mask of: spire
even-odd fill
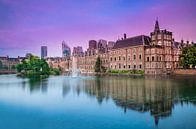
[[[160,30],[159,26],[158,17],[156,20],[154,32],[159,32]]]

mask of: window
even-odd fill
[[[126,68],[125,64],[124,66],[124,70]]]
[[[134,55],[134,60],[136,60],[136,55]]]
[[[111,56],[110,61],[112,61],[112,57]]]
[[[136,65],[134,65],[134,70],[136,67]]]
[[[121,64],[119,64],[119,69],[121,69]]]
[[[120,62],[121,58],[119,55],[119,60]]]
[[[142,65],[139,65],[140,70],[142,67]]]
[[[148,58],[147,56],[147,62],[151,61],[150,60],[149,56]]]
[[[128,60],[130,60],[130,56],[128,56]]]
[[[161,61],[161,55],[159,60]]]
[[[152,56],[152,61],[154,61],[154,56]]]
[[[142,57],[140,54],[139,57],[140,61]]]
[[[129,64],[128,66],[129,70],[131,67]]]
[[[124,58],[123,56],[123,60],[126,60],[125,56]]]
[[[116,57],[114,59],[116,62]]]

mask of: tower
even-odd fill
[[[47,46],[41,46],[41,58],[43,59],[47,57]]]
[[[69,46],[64,42],[66,41],[63,41],[62,44],[62,57],[67,58],[65,59],[70,59],[71,54],[71,50]]]
[[[158,19],[157,17],[155,25],[154,32],[158,32],[156,33],[160,32],[159,21],[158,23]]]

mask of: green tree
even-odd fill
[[[180,58],[181,65],[186,68],[189,68],[190,66],[194,66],[192,67],[196,66],[196,45],[192,46],[191,46],[183,48],[181,57]]]
[[[49,75],[50,73],[50,69],[48,63],[47,64],[46,60],[38,58],[40,57],[35,56],[31,56],[30,58],[22,61],[22,63],[17,65],[16,67],[18,72],[23,73],[26,75]]]
[[[97,57],[96,63],[95,66],[95,72],[101,72],[101,61],[100,57]]]

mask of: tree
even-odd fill
[[[182,53],[182,55],[180,57],[180,61],[182,66],[186,68],[189,68],[190,66],[194,66],[192,67],[196,66],[196,46],[194,45],[195,46],[190,46],[183,48]]]
[[[17,65],[16,67],[18,72],[21,72],[27,75],[49,75],[50,73],[50,69],[48,63],[45,61],[47,60],[41,59],[35,56],[31,56],[29,59],[25,60],[22,61],[22,63]]]
[[[97,57],[96,63],[95,66],[95,72],[101,72],[101,61],[100,57]]]

